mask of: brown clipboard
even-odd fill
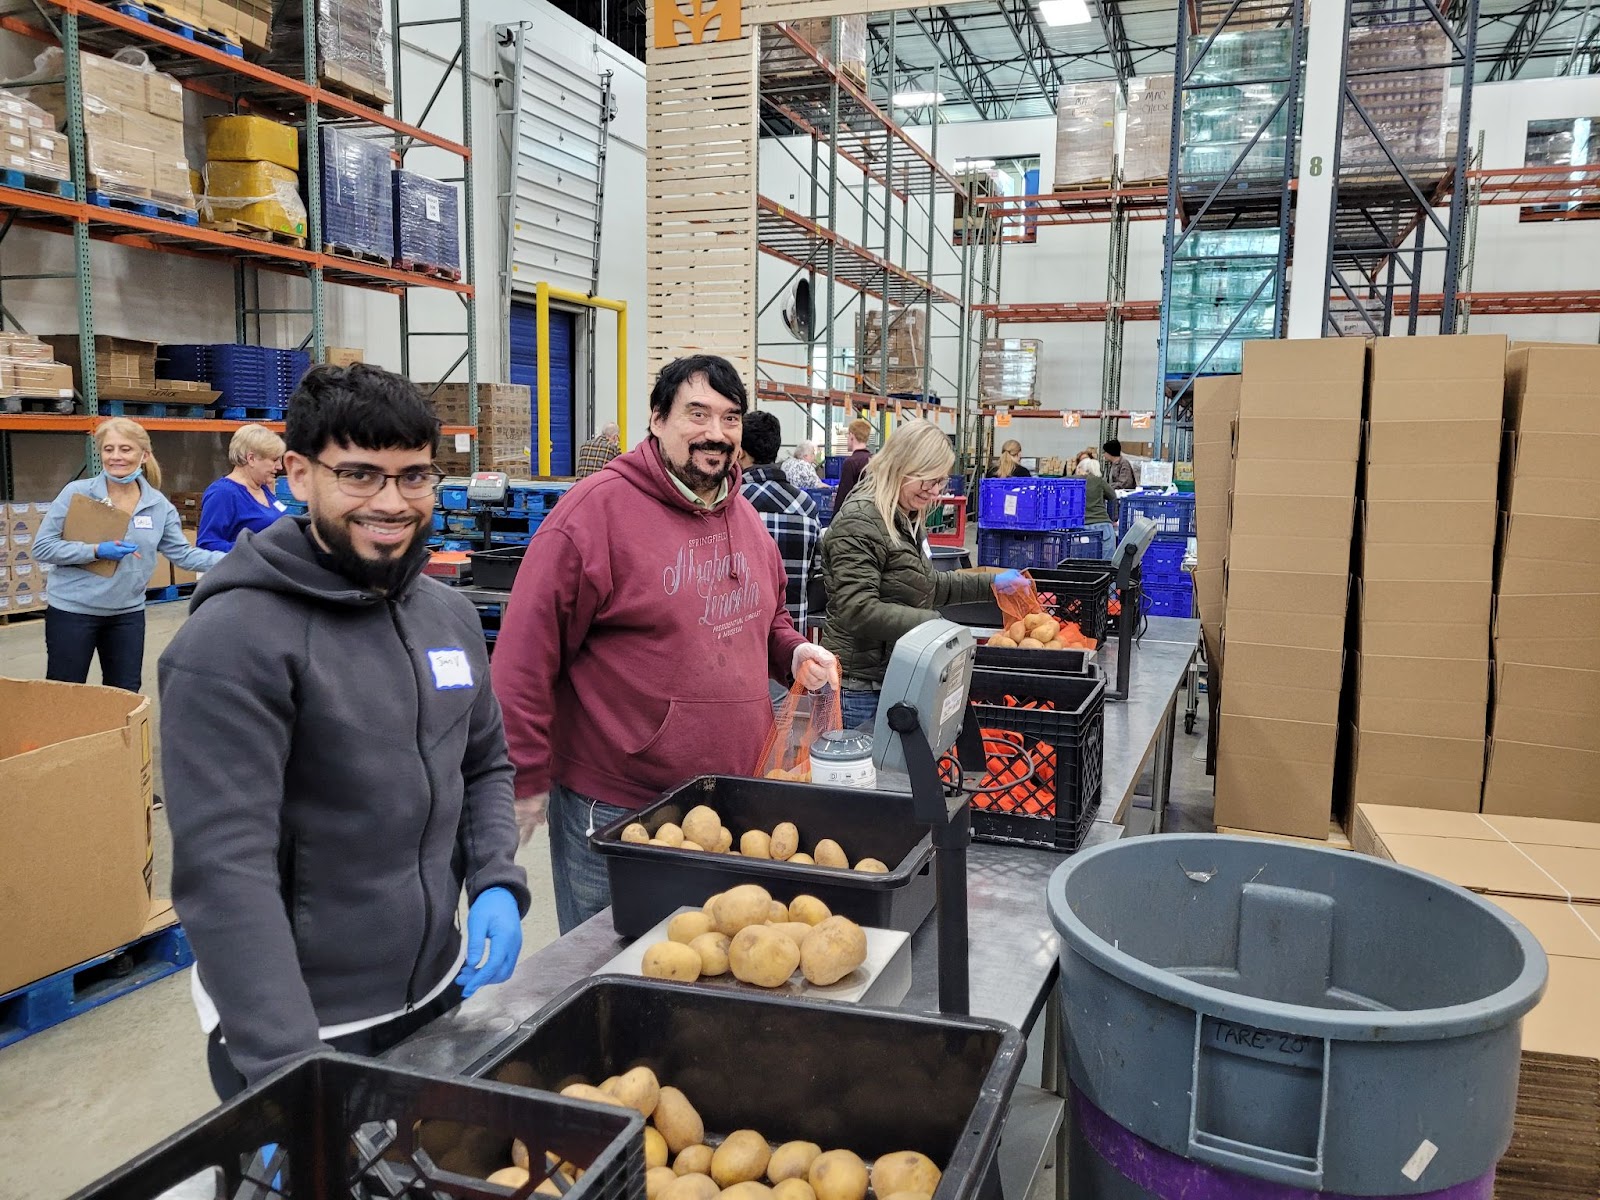
[[[95,546],[105,541],[125,539],[131,523],[129,515],[120,509],[79,493],[73,496],[63,523],[62,539]],[[105,577],[111,576],[117,568],[118,562],[98,559],[82,565],[84,569]]]

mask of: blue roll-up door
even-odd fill
[[[550,397],[540,397],[538,390],[538,345],[535,307],[530,304],[512,304],[510,314],[510,383],[529,386],[532,396],[532,470],[538,471],[538,433],[541,403],[550,405],[551,473],[558,476],[571,475],[574,469],[575,443],[574,439],[576,383],[575,366],[575,314],[552,308],[549,314]]]

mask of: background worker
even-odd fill
[[[411,382],[374,366],[316,367],[303,378],[287,412],[286,475],[309,516],[283,520],[248,538],[197,588],[189,617],[161,658],[161,749],[173,845],[172,900],[198,957],[191,988],[209,1044],[211,1080],[223,1099],[323,1045],[359,1054],[379,1054],[484,985],[509,979],[521,947],[520,918],[529,902],[524,871],[513,862],[517,841],[510,767],[479,620],[469,601],[422,573],[431,527],[440,421]],[[457,918],[464,891],[469,904],[463,938]]]
[[[796,446],[793,454],[782,462],[782,470],[789,483],[796,489],[819,488],[824,486],[815,465],[818,449],[813,441],[801,441]]]
[[[251,423],[241,426],[231,438],[228,454],[232,468],[228,474],[212,483],[203,494],[196,544],[203,549],[225,551],[231,549],[244,531],[259,532],[286,514],[286,508],[273,492],[285,448],[283,439],[263,425]]]
[[[1104,481],[1099,463],[1092,455],[1079,458],[1075,474],[1085,479],[1085,530],[1099,537],[1099,552],[1096,558],[1109,560],[1117,544],[1117,528],[1115,522],[1118,512],[1118,499],[1116,493]]]
[[[615,422],[608,422],[599,432],[580,447],[577,462],[576,477],[581,480],[601,470],[611,461],[620,455],[620,426]]]
[[[781,425],[776,415],[758,410],[745,415],[739,459],[742,472],[741,492],[755,509],[780,551],[787,579],[785,603],[795,627],[804,635],[806,631],[807,597],[814,554],[823,529],[815,500],[795,487],[775,461],[782,439]]]
[[[1032,476],[1032,471],[1021,463],[1022,449],[1020,442],[1015,439],[1010,439],[1003,444],[1000,451],[998,464],[994,474],[994,478],[1028,478]]]
[[[847,426],[847,455],[842,465],[839,482],[834,499],[834,509],[837,513],[857,485],[871,460],[868,444],[872,432],[871,425],[865,419],[856,418]]]
[[[145,639],[145,594],[161,553],[182,570],[207,572],[223,559],[222,551],[199,549],[184,538],[178,511],[159,490],[162,475],[146,429],[130,419],[115,416],[99,424],[94,435],[103,468],[97,476],[67,484],[52,504],[32,545],[35,561],[54,565],[48,582],[45,624],[48,680],[86,683],[91,660],[99,654],[102,684],[132,691],[140,690]],[[94,544],[65,540],[62,535],[71,500],[81,494],[127,516],[127,531],[119,537]],[[116,564],[106,576],[88,568],[95,562]]]
[[[1115,491],[1128,491],[1137,490],[1140,485],[1133,464],[1123,457],[1121,442],[1117,439],[1113,438],[1106,441],[1102,447],[1104,458],[1104,476],[1107,486]]]
[[[992,598],[992,571],[937,572],[932,564],[924,536],[925,513],[941,498],[955,460],[947,435],[929,420],[902,422],[871,464],[861,484],[836,511],[821,542],[820,556],[828,594],[828,623],[823,627],[822,644],[838,656],[842,680],[842,707],[845,726],[854,728],[874,720],[885,671],[896,641],[915,627],[937,617],[936,609],[947,604],[974,602]]]
[[[695,355],[668,363],[651,389],[649,437],[597,474],[573,487],[536,532],[528,553],[540,569],[519,571],[497,642],[493,682],[505,713],[507,739],[517,774],[518,810],[526,834],[548,814],[558,924],[564,934],[609,905],[610,893],[604,861],[588,847],[588,833],[658,798],[662,792],[702,773],[747,774],[756,767],[773,722],[768,679],[818,688],[830,678],[834,657],[797,633],[785,605],[787,581],[777,546],[740,490],[739,455],[748,396],[736,368],[719,356]]]

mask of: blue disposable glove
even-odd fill
[[[521,918],[516,898],[506,888],[494,887],[483,891],[470,906],[467,921],[467,955],[465,964],[455,980],[463,988],[463,998],[470,998],[482,985],[503,983],[510,978],[519,956],[522,942]],[[489,944],[487,960],[484,962],[486,938]]]
[[[1026,589],[1029,582],[1022,572],[1015,570],[1007,570],[995,576],[993,582],[993,589],[997,592],[1009,593]]]
[[[138,548],[135,542],[119,540],[112,540],[99,543],[95,549],[97,558],[110,561],[118,561],[127,556],[136,553]]]

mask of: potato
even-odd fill
[[[788,908],[790,921],[801,922],[815,926],[832,915],[826,904],[816,897],[808,895],[798,895],[790,902]]]
[[[799,852],[795,852],[787,861],[792,864],[801,865],[815,865],[815,860],[810,854]]]
[[[813,927],[803,922],[782,921],[784,922],[774,922],[768,927],[790,938],[797,947],[801,945]]]
[[[697,937],[688,944],[701,958],[701,976],[708,978],[717,977],[728,973],[730,939],[725,935],[712,930]]]
[[[626,1107],[615,1097],[596,1087],[580,1083],[575,1083],[561,1089],[561,1095],[568,1097],[619,1107]]]
[[[739,843],[739,852],[744,856],[763,859],[771,859],[769,834],[759,830],[752,830],[741,835]]]
[[[768,919],[771,909],[771,896],[764,888],[753,884],[744,884],[730,889],[719,898],[713,912],[717,931],[732,937],[747,926],[764,924]]]
[[[787,907],[782,901],[772,900],[769,907],[768,923],[780,923],[788,920]]]
[[[1044,643],[1043,649],[1047,650],[1059,650],[1067,648],[1065,644],[1057,638]]]
[[[1044,621],[1048,619],[1043,613],[1028,613],[1021,619],[1025,629],[1030,631]]]
[[[861,1159],[850,1150],[832,1150],[819,1155],[813,1162],[808,1173],[808,1181],[815,1192],[818,1200],[865,1200],[868,1183],[868,1171]]]
[[[870,873],[888,873],[889,869],[885,863],[875,858],[863,858],[855,864],[855,870]]]
[[[1028,649],[1044,649],[1043,643],[1030,636],[1022,639],[1019,643],[1019,648]]]
[[[773,860],[788,861],[799,848],[799,836],[797,828],[792,822],[782,822],[773,829],[769,844],[770,855]]]
[[[789,1179],[804,1180],[812,1163],[821,1154],[821,1147],[815,1143],[803,1141],[792,1141],[784,1144],[773,1152],[767,1168],[767,1177],[771,1183],[778,1184]]]
[[[1027,630],[1024,622],[1019,620],[1010,625],[1005,631],[1006,635],[1015,642],[1020,642],[1023,638],[1027,636]]]
[[[717,1200],[720,1190],[716,1184],[708,1175],[697,1173],[690,1173],[679,1176],[663,1190],[661,1200]]]
[[[487,1182],[515,1188],[525,1185],[529,1180],[530,1176],[529,1172],[525,1167],[509,1166],[496,1171],[485,1178]]]
[[[658,1168],[667,1166],[669,1155],[665,1140],[657,1129],[651,1126],[646,1126],[644,1133],[644,1141],[645,1159],[647,1168]]]
[[[676,1155],[688,1147],[703,1143],[705,1139],[704,1123],[697,1111],[679,1089],[668,1086],[661,1088],[657,1106],[653,1116],[654,1123],[665,1139],[669,1149]]]
[[[702,911],[692,911],[677,913],[668,923],[667,932],[669,940],[689,945],[696,937],[715,929],[715,922],[712,916]]]
[[[704,805],[699,805],[690,809],[683,819],[681,827],[685,838],[696,842],[703,846],[715,846],[721,826],[720,818],[714,810]]]
[[[845,977],[865,961],[867,950],[865,934],[857,924],[842,916],[831,916],[814,927],[801,948],[801,970],[807,981],[818,986],[830,985]]]
[[[842,848],[837,842],[831,839],[824,839],[817,843],[813,853],[817,864],[828,867],[848,868],[849,861]]]
[[[707,899],[703,906],[703,911],[712,916],[715,917],[714,907],[717,901],[719,901],[724,893],[718,893]]]
[[[790,979],[800,962],[801,950],[790,938],[766,926],[752,925],[741,930],[733,937],[729,952],[730,967],[735,977],[741,981],[764,987],[778,987]]]
[[[698,1144],[684,1147],[676,1157],[673,1164],[673,1169],[678,1175],[697,1173],[709,1175],[713,1154],[712,1147],[702,1144]]]
[[[904,1190],[890,1195],[883,1200],[933,1200],[930,1194],[909,1190]]]
[[[659,1200],[668,1186],[678,1178],[671,1168],[662,1166],[648,1168],[646,1178],[647,1200]]]
[[[562,1189],[558,1184],[555,1177],[544,1179],[534,1190],[534,1194],[556,1197],[563,1195]],[[570,1188],[571,1181],[565,1181],[566,1186]]]
[[[802,1178],[784,1180],[772,1188],[772,1200],[816,1200],[816,1194],[807,1181]]]
[[[733,843],[733,838],[731,832],[725,826],[719,829],[715,847],[715,852],[722,853],[726,853],[730,851]]]
[[[699,978],[700,970],[700,959],[698,953],[679,942],[669,941],[654,944],[645,951],[642,964],[642,972],[645,977],[692,982]]]
[[[885,1198],[900,1192],[913,1192],[931,1196],[937,1189],[942,1173],[930,1158],[916,1151],[906,1150],[878,1156],[871,1170],[871,1185],[877,1196]]]
[[[525,1170],[529,1170],[530,1159],[527,1145],[520,1139],[514,1139],[512,1146],[512,1160],[514,1165]]]
[[[991,647],[1004,648],[1016,648],[1018,642],[1005,634],[995,634],[985,644]]]
[[[605,1089],[625,1105],[635,1110],[648,1119],[653,1113],[659,1098],[660,1085],[653,1071],[649,1067],[639,1066],[623,1074],[611,1088]],[[695,974],[692,978],[698,977],[698,955],[689,950],[695,959]]]
[[[684,833],[678,825],[668,822],[659,827],[654,836],[654,840],[672,846],[680,846],[684,839]]]
[[[1061,627],[1058,621],[1046,618],[1031,629],[1031,636],[1043,643],[1058,639]]]
[[[679,848],[687,850],[698,851],[704,851],[704,846],[690,839],[686,838],[680,844]]]
[[[641,823],[633,822],[625,827],[620,836],[621,841],[627,843],[645,843],[650,841],[650,835]]]
[[[711,1167],[711,1177],[724,1189],[736,1184],[760,1179],[766,1171],[771,1152],[767,1142],[760,1133],[748,1128],[732,1132],[714,1152]]]
[[[726,1189],[721,1194],[721,1200],[770,1200],[773,1191],[765,1184],[758,1181],[742,1181]]]

